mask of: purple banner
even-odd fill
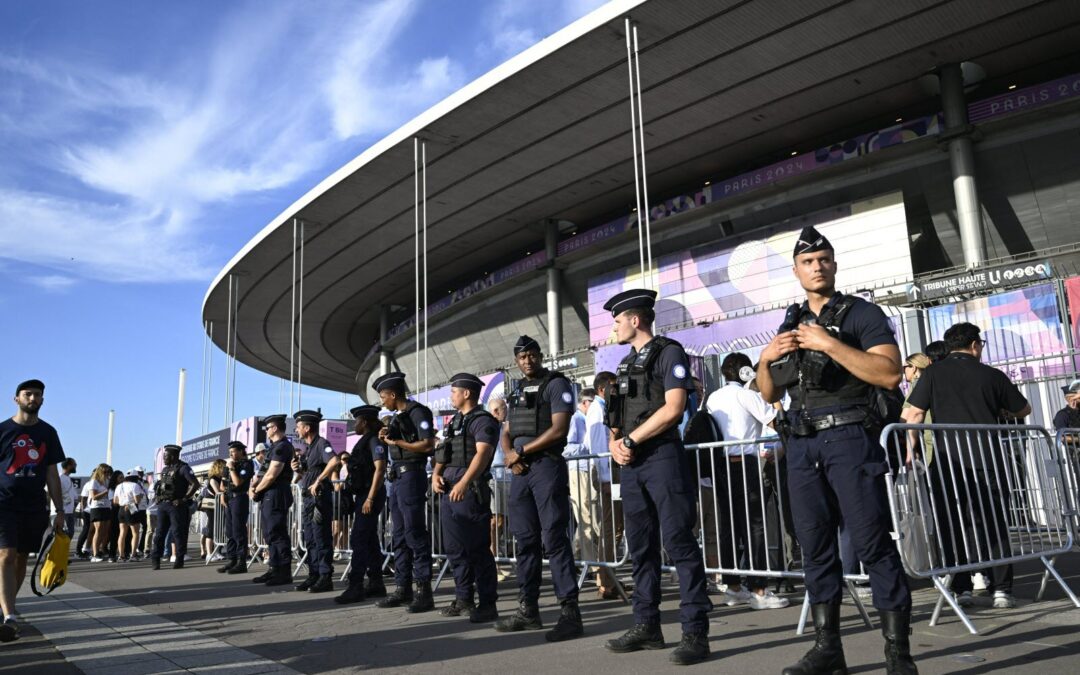
[[[1016,90],[971,104],[968,108],[970,122],[974,123],[988,119],[1012,114],[1051,104],[1074,97],[1080,96],[1080,74],[1074,74],[1057,80]]]

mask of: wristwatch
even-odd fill
[[[629,450],[633,450],[639,444],[633,440],[629,435],[628,435],[623,438],[623,446]]]

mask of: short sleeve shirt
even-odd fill
[[[949,356],[925,369],[917,386],[912,389],[908,401],[912,406],[932,412],[935,423],[948,424],[998,424],[1001,410],[1013,412],[1023,409],[1029,403],[1019,390],[1002,371],[979,362],[974,356],[960,352],[953,352]]]
[[[1053,421],[1054,430],[1069,429],[1076,429],[1080,428],[1080,410],[1075,410],[1066,406],[1055,414]]]
[[[88,486],[88,500],[89,508],[93,509],[104,508],[109,508],[111,505],[111,499],[106,485],[95,480],[90,480]],[[104,493],[107,493],[98,498],[92,498],[94,494]]]
[[[333,448],[327,440],[321,436],[314,439],[312,443],[300,451],[308,469],[302,479],[301,484],[304,489],[310,488],[325,468],[329,461],[335,454]]]
[[[550,380],[542,393],[550,408],[552,414],[565,413],[573,413],[575,407],[572,386],[568,379],[561,377],[555,377]],[[514,446],[517,451],[536,437],[519,436],[514,439]],[[536,380],[530,380],[530,384]]]
[[[694,390],[693,377],[685,350],[678,344],[668,344],[660,352],[653,366],[655,375],[663,374],[664,391],[676,389]]]
[[[244,459],[234,465],[236,469],[235,473],[241,482],[239,486],[234,485],[232,478],[233,472],[228,472],[225,480],[227,486],[230,486],[227,494],[234,495],[246,494],[249,488],[251,480],[254,475],[254,464],[252,460]]]
[[[31,426],[23,426],[9,418],[0,423],[0,510],[21,513],[47,511],[48,507],[45,491],[48,466],[58,464],[66,458],[56,430],[49,424],[40,420]]]
[[[386,445],[380,441],[377,434],[368,434],[366,441],[367,449],[371,456],[372,460],[376,462],[381,461],[386,461],[388,456],[388,449]]]
[[[431,439],[435,437],[435,430],[434,426],[433,415],[429,407],[421,405],[414,406],[409,413],[410,419],[416,429],[421,440]]]
[[[500,426],[497,420],[489,415],[477,415],[469,421],[467,433],[477,444],[482,443],[491,446],[493,450],[498,446],[500,434]],[[466,473],[468,467],[447,467],[442,475],[449,480],[454,480]],[[494,452],[491,457],[494,458]]]
[[[263,468],[264,472],[269,470],[271,462],[277,461],[282,463],[282,469],[274,481],[274,483],[268,487],[261,489],[288,489],[292,479],[292,471],[291,464],[294,453],[294,449],[292,445],[288,440],[284,438],[273,444],[268,450],[267,455],[267,460]]]

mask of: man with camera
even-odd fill
[[[227,464],[228,476],[225,493],[227,515],[225,521],[227,542],[226,547],[227,563],[218,569],[218,573],[241,574],[247,572],[248,539],[248,531],[247,527],[250,507],[248,492],[254,473],[254,463],[246,458],[246,445],[239,441],[232,441],[228,444],[229,460]]]
[[[264,583],[268,586],[286,585],[292,583],[291,562],[291,544],[288,520],[289,510],[293,501],[291,485],[293,473],[291,465],[294,454],[294,448],[285,435],[286,429],[286,416],[280,413],[262,419],[269,445],[267,460],[260,467],[260,472],[249,491],[250,500],[260,503],[260,512],[265,540],[269,555],[267,572],[253,579],[253,583]]]
[[[519,606],[514,615],[497,621],[494,628],[502,633],[544,628],[538,606],[540,591],[542,561],[546,552],[549,560],[554,590],[562,606],[557,625],[544,636],[549,643],[575,638],[583,634],[583,626],[578,606],[579,591],[572,547],[569,536],[570,508],[568,467],[562,455],[574,406],[572,386],[565,376],[543,366],[540,345],[532,338],[523,334],[514,346],[514,357],[523,378],[508,399],[509,421],[502,434],[505,466],[512,472],[510,495],[510,525],[517,544],[517,573],[519,585]]]
[[[305,445],[303,450],[297,452],[293,460],[293,470],[299,473],[302,498],[302,534],[307,552],[308,577],[295,590],[314,593],[327,592],[333,590],[333,493],[331,477],[340,466],[340,460],[327,440],[318,434],[318,424],[323,419],[319,411],[303,410],[294,414],[297,433]]]
[[[858,556],[869,572],[874,604],[881,617],[888,674],[918,673],[909,646],[911,598],[897,549],[890,537],[891,522],[883,480],[889,466],[877,436],[884,419],[878,404],[880,390],[895,390],[901,378],[899,350],[889,322],[879,307],[858,298],[838,293],[835,288],[836,263],[832,244],[811,226],[801,232],[794,248],[794,273],[806,294],[806,302],[791,307],[782,329],[762,353],[756,378],[762,395],[768,403],[779,401],[786,389],[791,396],[786,443],[789,492],[797,537],[803,550],[805,578],[817,637],[814,647],[796,664],[784,670],[785,675],[828,674],[847,670],[839,632],[839,612],[844,586],[837,534],[841,517],[852,537]]]
[[[429,458],[435,447],[434,426],[432,412],[428,407],[406,397],[405,375],[400,372],[392,372],[377,378],[373,384],[384,408],[394,413],[386,426],[379,430],[379,438],[388,448],[391,465],[388,480],[392,483],[389,497],[396,590],[376,603],[380,608],[397,607],[409,602],[407,610],[410,614],[434,610],[431,582],[432,561],[430,536],[426,521],[428,480],[426,470]],[[414,581],[416,586],[415,598],[411,586]]]

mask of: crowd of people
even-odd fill
[[[681,344],[653,333],[655,291],[633,288],[608,301],[618,341],[632,349],[614,372],[602,371],[579,393],[564,375],[544,367],[540,345],[523,335],[512,349],[521,376],[510,391],[481,405],[482,380],[461,372],[449,382],[454,415],[439,433],[431,409],[409,397],[404,373],[387,373],[373,383],[380,403],[352,409],[358,442],[345,454],[318,435],[319,411],[295,412],[296,445],[286,435],[286,415],[263,416],[267,442],[252,450],[231,442],[228,460],[215,460],[202,484],[173,445],[165,446],[163,470],[149,487],[139,466],[125,473],[100,463],[77,496],[69,478],[77,464],[64,456],[54,430],[36,417],[45,386],[36,380],[18,385],[16,417],[0,426],[0,465],[23,479],[0,479],[0,563],[24,570],[4,580],[5,638],[17,635],[13,593],[47,523],[37,519],[32,530],[8,517],[15,505],[44,513],[45,484],[54,506],[54,526],[72,532],[76,513],[84,524],[74,551],[92,562],[148,559],[157,570],[168,552],[173,568],[184,567],[191,513],[206,513],[199,553],[208,560],[222,553],[214,544],[214,510],[226,509],[223,575],[248,574],[250,513],[257,508],[266,569],[251,581],[269,586],[293,585],[292,514],[298,511],[308,573],[294,588],[311,594],[334,591],[334,567],[347,536],[351,570],[338,605],[374,599],[378,608],[433,611],[431,526],[439,525],[439,542],[452,567],[455,597],[438,611],[507,632],[544,629],[539,603],[543,562],[546,558],[560,613],[545,637],[550,643],[576,638],[586,632],[579,605],[578,562],[591,566],[600,599],[620,598],[626,587],[614,569],[625,546],[631,566],[633,625],[605,646],[616,654],[665,646],[660,620],[662,566],[673,566],[679,589],[681,638],[670,659],[681,666],[708,659],[710,592],[725,604],[769,611],[790,604],[758,571],[802,568],[817,640],[787,675],[846,671],[838,619],[845,574],[864,569],[870,585],[861,591],[880,613],[888,673],[917,673],[910,649],[911,595],[895,542],[883,475],[899,463],[937,462],[938,470],[967,472],[960,480],[994,485],[992,466],[967,466],[952,446],[915,433],[899,459],[888,456],[877,437],[887,422],[985,424],[1028,416],[1031,407],[1005,374],[980,362],[985,342],[978,327],[964,322],[902,361],[893,331],[880,307],[835,290],[836,261],[830,243],[812,227],[802,231],[793,254],[795,274],[807,294],[754,362],[747,353],[729,353],[721,364],[722,386],[705,392]],[[1010,497],[987,489],[973,522],[987,532],[996,558],[1008,552],[1008,534],[1000,529]],[[512,533],[518,603],[513,614],[501,617],[496,605],[506,531]],[[995,608],[1013,607],[1012,568],[986,570]],[[1080,428],[1080,379],[1065,388],[1066,404],[1054,424]],[[380,527],[384,509],[388,517],[394,589],[386,589]],[[938,500],[960,503],[952,473],[935,486]],[[971,575],[958,574],[952,585],[962,604],[972,599]],[[21,465],[11,449],[25,435],[38,454]],[[965,564],[964,550],[948,550],[948,564]],[[691,453],[684,443],[726,440]],[[710,580],[707,569],[728,571]]]

